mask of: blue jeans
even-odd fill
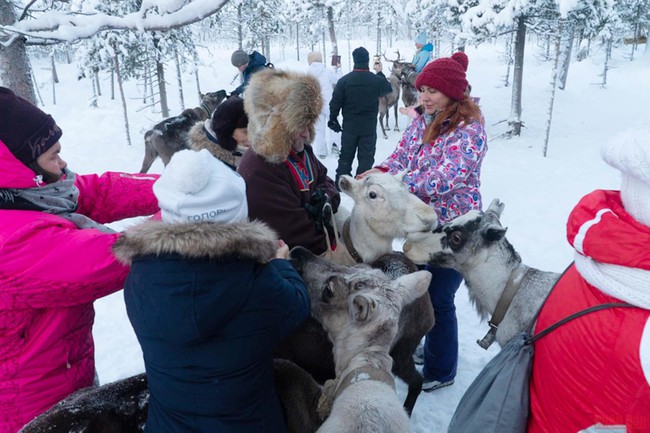
[[[425,380],[436,380],[442,382],[446,382],[455,378],[458,359],[458,330],[455,306],[454,302],[455,294],[463,279],[460,273],[454,270],[426,265],[424,269],[432,273],[432,279],[428,291],[434,309],[435,321],[434,327],[426,334],[424,348],[424,360],[423,373]]]

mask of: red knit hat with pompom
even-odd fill
[[[418,90],[423,86],[427,86],[435,89],[441,92],[453,100],[459,100],[463,98],[468,85],[466,77],[466,72],[468,65],[468,58],[464,52],[456,52],[451,57],[443,58],[439,58],[427,64],[416,80],[415,86]]]

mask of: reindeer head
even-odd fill
[[[225,99],[227,95],[225,90],[219,90],[216,92],[211,92],[204,94],[200,94],[201,99],[201,103],[206,106],[208,110],[212,113],[221,102]]]
[[[521,260],[505,237],[506,228],[502,227],[499,218],[505,206],[496,198],[485,212],[471,211],[464,215],[459,217],[429,233],[424,234],[420,233],[410,235],[404,245],[404,251],[407,257],[417,263],[429,263],[433,265],[451,268],[464,274],[480,264],[488,262],[488,258],[505,257],[509,260]]]
[[[393,281],[381,272],[366,265],[342,266],[322,258],[301,247],[297,247],[291,250],[291,261],[302,276],[310,294],[313,316],[322,323],[334,343],[339,338],[363,338],[367,340],[364,347],[368,345],[379,345],[389,347],[395,338],[399,316],[403,307],[426,293],[432,275],[424,270],[406,275]]]
[[[437,217],[435,211],[408,190],[402,182],[404,174],[394,175],[387,173],[375,173],[367,176],[360,180],[345,175],[340,178],[339,185],[341,191],[351,197],[354,201],[351,218],[361,220],[376,233],[383,237],[397,238],[406,237],[409,233],[427,231],[436,225]]]

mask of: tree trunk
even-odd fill
[[[175,47],[174,51],[176,67],[176,71],[177,79],[179,94],[179,99],[181,107],[181,111],[185,109],[183,89],[182,78],[179,58],[177,49]]]
[[[612,39],[610,36],[607,41],[606,50],[606,55],[603,70],[602,76],[603,78],[601,84],[601,88],[606,88],[607,80],[607,75],[609,68],[609,61],[611,57],[612,45]]]
[[[570,64],[574,35],[575,33],[571,26],[569,26],[566,33],[567,33],[566,40],[561,46],[561,50],[559,76],[559,83],[558,87],[562,90],[564,90],[566,86],[566,81],[568,76],[568,72]]]
[[[504,82],[504,87],[508,87],[510,84],[509,78],[513,57],[512,50],[513,52],[513,42],[514,34],[510,33],[506,40],[506,45],[505,49],[506,57],[507,68]]]
[[[26,52],[26,46],[24,37],[17,37],[19,38],[8,46],[0,45],[0,84],[11,89],[18,95],[36,105],[37,101],[32,76],[32,70],[30,62]],[[12,2],[7,0],[0,0],[0,25],[12,25],[17,21],[13,10]]]
[[[552,72],[551,87],[551,93],[548,110],[545,139],[543,150],[543,156],[546,157],[548,147],[553,111],[555,94],[558,78],[558,66],[560,57],[562,33],[563,29],[563,22],[559,19],[555,45],[555,58]]]
[[[297,60],[300,61],[300,51],[299,46],[300,48],[299,41],[299,24],[300,23],[296,22],[296,44],[297,56]]]
[[[115,78],[114,69],[111,69],[111,78],[110,82],[111,86],[111,100],[115,100]]]
[[[58,75],[55,64],[54,54],[54,50],[52,50],[50,54],[51,62],[52,81],[57,84],[59,83]]]
[[[161,111],[163,119],[169,117],[169,109],[167,99],[166,89],[166,85],[164,73],[164,65],[156,58],[156,74],[158,82]]]
[[[127,143],[130,147],[132,145],[130,137],[128,116],[127,111],[127,107],[126,100],[123,87],[123,83],[121,75],[119,61],[119,57],[115,48],[114,66],[117,78],[118,86],[121,98],[124,118]]]
[[[100,96],[102,95],[99,78],[99,73],[98,69],[94,71],[94,74],[93,78],[95,82],[97,88],[97,92],[98,96]]]
[[[196,67],[194,72],[197,89],[197,96],[199,101],[201,101],[201,90],[199,78],[198,69]]]
[[[327,8],[327,13],[328,25],[330,40],[332,47],[332,55],[338,55],[338,46],[337,41],[334,24],[334,19],[333,15],[334,15],[333,9],[331,6]],[[325,53],[322,54],[325,56]]]
[[[376,55],[381,55],[382,51],[382,42],[381,37],[382,39],[381,26],[381,14],[379,9],[378,8],[377,13],[376,44]]]
[[[237,7],[237,12],[238,22],[237,26],[238,42],[238,48],[239,50],[243,50],[243,32],[242,19],[243,21],[242,12],[242,4],[240,3]]]
[[[526,26],[523,16],[519,16],[518,20],[514,51],[514,62],[513,81],[511,103],[511,111],[509,123],[510,126],[509,135],[519,136],[521,132],[522,123],[521,119],[522,105],[523,76],[524,56],[525,48]]]

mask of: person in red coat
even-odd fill
[[[237,169],[246,182],[249,217],[267,223],[290,247],[303,246],[318,255],[327,250],[324,231],[317,226],[318,212],[327,197],[331,201],[333,212],[337,211],[341,199],[331,178],[327,174],[327,169],[316,157],[310,144],[315,134],[315,124],[323,107],[318,79],[310,75],[273,69],[267,69],[254,75],[247,89],[244,105],[249,120],[248,133],[251,146],[244,154]]]
[[[610,308],[587,314],[567,323],[534,343],[535,350],[530,387],[531,405],[528,433],[570,433],[602,431],[635,433],[650,432],[650,139],[650,129],[617,137],[603,148],[603,159],[622,173],[621,191],[597,190],[583,197],[570,214],[567,225],[567,238],[575,250],[575,262],[562,277],[541,310],[536,326],[536,333],[574,313],[599,304],[626,302],[637,308]]]

